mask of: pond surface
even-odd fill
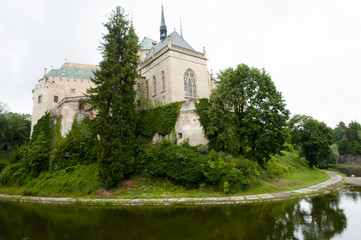
[[[0,202],[0,239],[97,239],[236,239],[357,239],[361,239],[361,188],[355,187],[319,197],[296,200],[288,200],[277,202],[234,205],[210,206],[194,206],[181,207],[177,206],[155,207],[127,207],[56,205],[38,204],[32,203]]]
[[[349,176],[354,175],[356,177],[361,177],[361,166],[334,166],[336,167],[332,167],[334,168],[340,172],[346,174],[347,177],[351,177]]]

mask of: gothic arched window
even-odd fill
[[[137,90],[139,91],[141,88],[141,86],[139,82],[137,84]]]
[[[196,80],[194,72],[190,69],[188,69],[184,74],[184,88],[185,94],[186,96],[195,97],[197,96],[196,89]]]
[[[162,90],[165,90],[166,89],[165,80],[165,76],[164,71],[161,72],[162,82]]]

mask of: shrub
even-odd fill
[[[197,151],[202,154],[208,154],[209,152],[209,148],[208,144],[203,144],[205,145],[200,145],[197,147]]]
[[[27,176],[24,164],[23,162],[17,162],[19,163],[11,164],[10,164],[3,169],[0,174],[0,181],[1,185],[18,185],[20,186],[24,184],[28,176]]]
[[[251,187],[252,183],[252,178],[260,175],[259,166],[256,162],[246,159],[241,158],[237,158],[230,164],[233,165],[226,174],[226,178],[228,181],[230,185],[230,190],[231,192],[235,192],[241,190],[245,190]]]
[[[61,170],[52,172],[53,171],[42,172],[38,177],[27,182],[25,186],[23,194],[30,195],[73,195],[88,195],[92,193],[98,189],[101,185],[99,180],[97,164],[95,163],[86,166],[83,165],[71,166]]]
[[[0,161],[0,174],[2,170],[3,169],[9,165],[6,163],[1,163]]]
[[[196,152],[190,149],[175,145],[170,144],[170,142],[162,142],[164,143],[151,147],[147,154],[147,166],[150,174],[155,176],[166,177],[172,180],[176,183],[181,185],[187,188],[194,188],[198,187],[200,183],[204,180],[203,168],[207,163],[207,157]]]
[[[71,130],[67,134],[65,138],[59,140],[54,149],[55,157],[54,161],[58,168],[62,169],[70,166],[74,166],[79,164],[86,165],[97,161],[95,148],[97,139],[92,126],[93,122],[88,118],[84,119],[81,124],[78,124],[75,118],[74,119]]]
[[[265,166],[263,166],[267,173],[270,178],[276,178],[281,176],[286,172],[280,166],[275,163],[274,158],[271,158],[268,162],[263,165]]]

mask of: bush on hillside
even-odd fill
[[[163,142],[162,144],[156,145],[150,148],[147,154],[147,162],[146,164],[150,174],[156,176],[169,178],[177,184],[179,184],[187,188],[197,188],[204,179],[203,169],[206,164],[207,166],[207,157],[194,151],[190,149],[175,145],[170,144],[170,142]]]

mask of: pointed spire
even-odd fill
[[[165,24],[165,20],[164,16],[163,5],[162,6],[161,19],[160,34],[160,39],[161,41],[165,39],[167,35],[167,28]]]
[[[180,17],[180,31],[182,39],[183,37],[183,32],[182,25],[182,21]]]

